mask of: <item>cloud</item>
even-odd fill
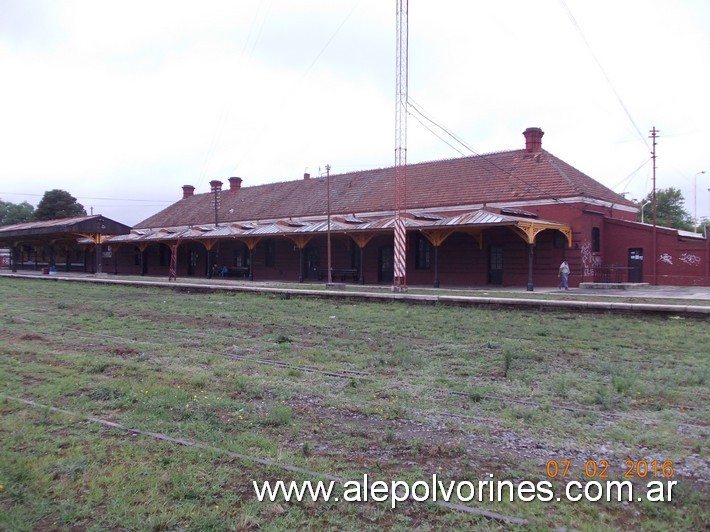
[[[205,3],[151,0],[110,3],[81,0],[62,2],[0,0],[0,60],[6,82],[0,87],[0,139],[4,155],[0,170],[0,195],[4,200],[33,202],[48,188],[66,188],[84,204],[108,209],[103,214],[131,224],[156,212],[155,206],[179,198],[181,185],[190,183],[206,191],[208,180],[240,175],[247,185],[299,178],[307,166],[313,175],[330,163],[333,173],[392,165],[394,160],[395,5],[381,0],[324,1],[212,1]],[[638,198],[649,191],[649,128],[659,127],[659,187],[679,186],[692,206],[694,174],[708,167],[710,109],[705,104],[710,75],[710,6],[701,0],[682,0],[669,5],[659,0],[540,1],[475,2],[411,0],[409,26],[410,96],[433,117],[481,153],[522,147],[524,128],[539,125],[545,132],[542,146],[594,178]],[[408,161],[415,162],[459,155],[409,116]],[[710,197],[698,208],[710,212]],[[702,182],[699,178],[699,198],[707,188]]]

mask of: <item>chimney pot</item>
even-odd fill
[[[222,181],[216,180],[211,180],[210,183],[211,191],[221,191],[222,183]]]
[[[183,193],[183,198],[181,199],[185,199],[194,195],[194,193],[195,187],[191,185],[185,185],[182,187]]]
[[[542,137],[544,133],[541,128],[537,127],[528,127],[523,133],[526,140],[526,144],[525,149],[526,153],[539,153],[542,149]]]
[[[237,190],[241,188],[242,178],[238,177],[230,177],[229,179],[230,187],[230,191],[232,191]]]

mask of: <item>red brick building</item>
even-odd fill
[[[637,206],[542,148],[542,129],[527,128],[524,148],[483,155],[415,164],[407,166],[407,284],[433,286],[557,286],[559,264],[566,258],[571,268],[570,286],[593,281],[686,285],[710,285],[708,240],[701,235],[636,222]],[[260,280],[301,281],[327,279],[329,239],[333,281],[391,284],[393,275],[393,218],[394,168],[386,168],[319,177],[304,176],[301,180],[245,187],[241,178],[229,177],[229,186],[223,189],[221,181],[210,181],[210,192],[195,194],[195,186],[183,185],[181,200],[136,225],[129,234],[110,237],[103,242],[103,272],[178,277],[222,275]]]

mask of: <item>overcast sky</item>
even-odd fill
[[[318,176],[329,163],[332,174],[394,165],[395,0],[244,0],[206,1],[0,0],[0,199],[36,205],[45,191],[56,188],[67,190],[89,209],[131,226],[181,197],[181,185],[194,184],[197,193],[209,191],[209,180],[240,176],[244,186],[302,178],[304,170]],[[657,187],[680,187],[692,216],[697,172],[697,200],[699,217],[710,213],[710,4],[707,0],[409,0],[409,96],[428,116],[460,137],[478,154],[524,147],[523,129],[534,126],[545,130],[542,147],[611,188],[636,200],[651,191],[650,128],[659,128]],[[453,149],[409,116],[408,157],[409,163],[471,155],[465,147]],[[443,137],[443,132],[421,118],[429,128]]]

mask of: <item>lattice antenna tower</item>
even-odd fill
[[[395,125],[394,214],[394,275],[393,290],[397,291],[406,290],[406,219],[404,215],[406,210],[406,200],[407,178],[406,171],[407,133],[408,75],[408,0],[396,0],[397,8],[396,19],[397,27],[396,50],[396,92]]]

